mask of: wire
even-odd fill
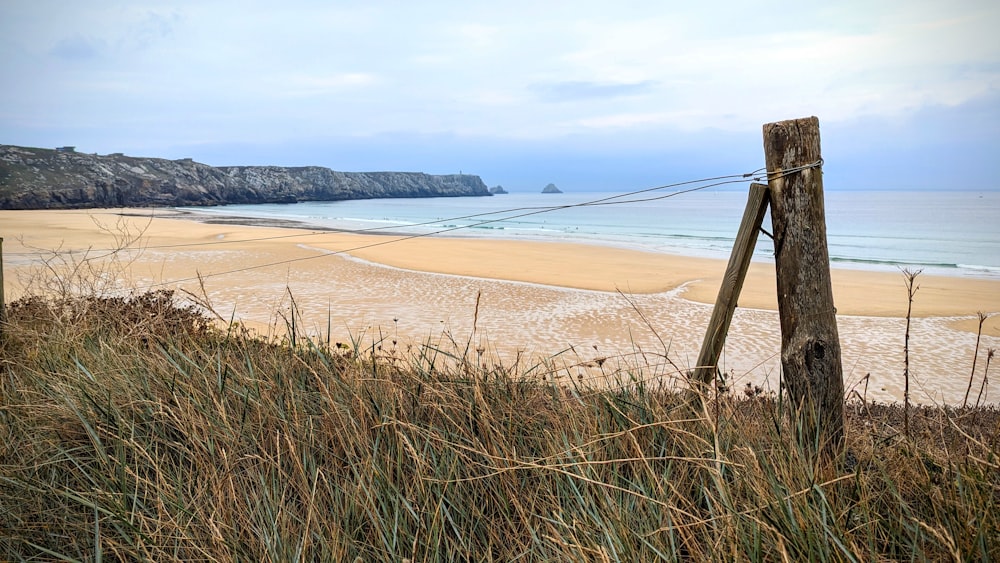
[[[720,180],[753,178],[765,169],[761,168],[749,173],[727,175],[680,182],[632,191],[596,200],[565,206],[525,206],[473,214],[464,215],[405,225],[394,225],[374,227],[345,231],[354,234],[363,234],[394,229],[418,227],[501,214],[537,210],[554,211],[571,207],[601,205],[619,198],[623,198],[659,190]],[[210,241],[195,243],[186,243],[143,246],[142,250],[196,247],[249,242],[255,242],[312,236],[332,232],[343,232],[335,229],[326,229],[318,230],[314,229],[310,231],[284,235],[271,235],[264,237]],[[8,253],[9,256],[36,256],[46,254],[60,255],[65,254],[100,252],[114,253],[124,249],[99,249],[90,248],[48,252],[22,252]],[[621,201],[620,203],[632,203],[664,198],[657,198]],[[678,193],[686,193],[691,190],[685,190]]]
[[[752,172],[691,180],[637,190],[581,203],[558,206],[543,206],[510,208],[503,210],[472,214],[408,225],[409,227],[424,226],[446,222],[511,213],[515,214],[476,222],[470,225],[455,226],[424,233],[414,234],[367,244],[347,249],[310,256],[277,261],[273,262],[152,284],[141,289],[146,290],[167,285],[187,282],[287,264],[338,255],[409,240],[437,235],[550,212],[579,207],[592,207],[646,202],[660,200],[727,184],[742,183],[748,180],[763,181],[762,172],[766,172],[766,168],[760,168]],[[203,246],[217,244],[265,241],[319,235],[330,231],[312,231],[312,232],[244,239],[168,245],[147,246],[142,249],[154,249]],[[821,167],[824,162],[820,159],[813,163],[766,174],[767,181],[772,181],[808,169]],[[653,197],[622,199],[660,190],[703,183],[710,183]],[[360,234],[400,227],[396,225],[349,231],[353,234]],[[84,251],[67,251],[62,253],[105,251],[88,249]],[[13,255],[36,254],[41,253],[13,253]]]
[[[742,174],[739,180],[727,180],[675,192],[655,197],[621,201],[608,201],[608,200],[627,195],[641,193],[663,188],[652,188],[578,204],[559,206],[519,209],[532,209],[528,212],[480,221],[471,225],[456,226],[425,233],[415,234],[367,244],[347,249],[309,256],[278,261],[252,266],[158,283],[142,288],[147,289],[237,273],[309,260],[338,255],[414,239],[438,235],[459,230],[478,227],[484,225],[546,213],[569,208],[642,202],[665,199],[683,194],[723,185],[744,182]],[[487,214],[473,215],[478,216],[500,213],[494,212]],[[694,182],[685,182],[681,184],[689,184]]]
[[[767,177],[768,181],[785,177],[798,172],[808,169],[817,168],[821,168],[824,163],[824,159],[820,158],[812,163],[775,172],[768,172]]]

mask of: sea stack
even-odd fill
[[[556,187],[553,183],[549,183],[542,191],[543,194],[553,194],[564,193]]]

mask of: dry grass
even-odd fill
[[[321,561],[561,560],[1000,560],[1000,417],[994,408],[960,409],[913,408],[910,441],[903,437],[901,407],[858,403],[849,404],[846,448],[834,467],[816,467],[802,456],[773,396],[723,396],[715,413],[692,417],[679,396],[650,382],[640,366],[616,373],[621,386],[597,391],[556,384],[544,378],[545,366],[503,366],[459,346],[428,345],[405,353],[361,341],[333,349],[304,337],[268,343],[232,327],[217,329],[195,310],[178,306],[168,292],[122,298],[25,299],[10,305],[0,356],[0,559],[293,560]]]

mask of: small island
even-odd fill
[[[541,193],[546,194],[558,194],[563,192],[556,187],[553,183],[549,183],[542,191]]]
[[[489,188],[489,192],[492,194],[497,195],[510,194],[501,186],[503,185],[499,185]]]

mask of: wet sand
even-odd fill
[[[526,361],[559,358],[563,377],[595,378],[623,366],[650,365],[645,376],[669,378],[695,361],[726,263],[720,260],[681,257],[589,245],[454,238],[401,239],[391,235],[365,235],[274,226],[204,223],[189,213],[166,210],[77,210],[69,211],[0,211],[8,299],[16,298],[27,284],[37,289],[52,276],[43,259],[55,269],[90,256],[83,273],[106,289],[176,288],[207,299],[222,318],[234,317],[265,333],[284,335],[292,295],[307,333],[323,338],[401,348],[430,341]],[[969,380],[978,324],[975,312],[1000,313],[1000,280],[919,276],[910,345],[913,398],[920,402],[961,403]],[[847,387],[877,400],[899,400],[902,395],[902,355],[907,300],[901,274],[833,269],[833,280]],[[721,364],[738,391],[748,384],[777,388],[780,343],[772,264],[754,263],[744,288]],[[972,395],[978,395],[987,349],[1000,346],[999,314],[986,322]],[[985,388],[990,403],[1000,401],[1000,381]],[[89,253],[55,256],[45,251],[89,248]],[[135,238],[125,251],[104,256]]]

